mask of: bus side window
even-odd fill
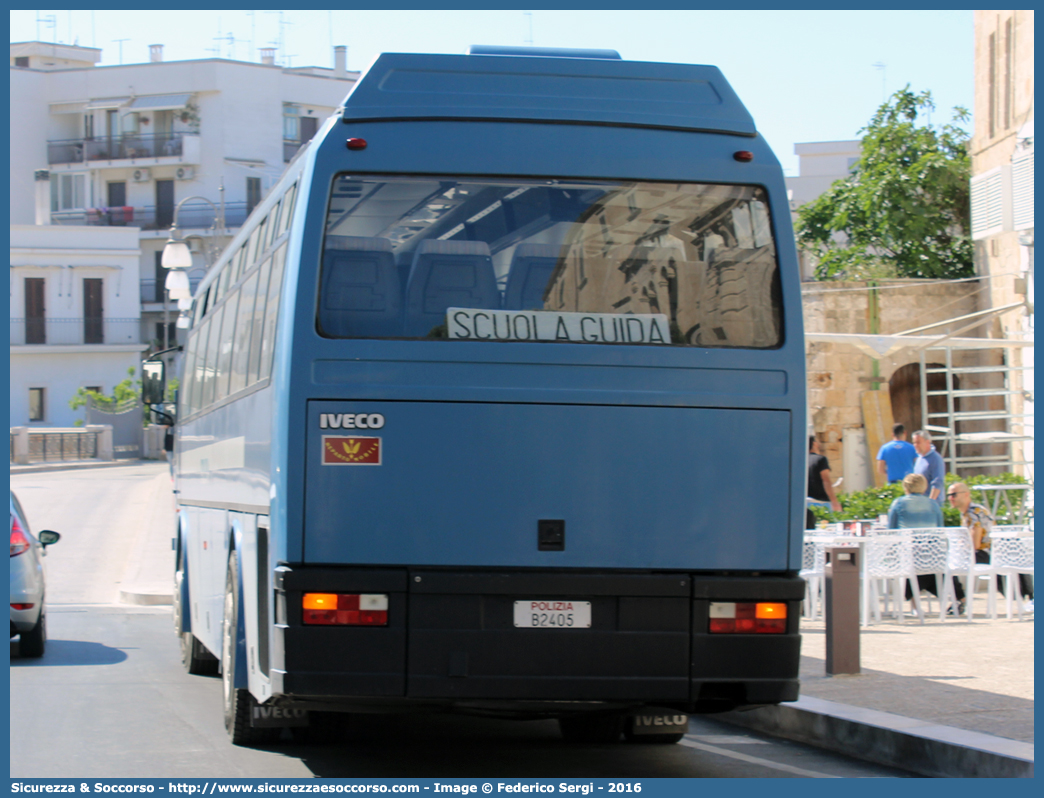
[[[233,355],[229,393],[233,395],[247,386],[247,371],[249,360],[252,333],[254,325],[255,301],[260,270],[254,270],[252,274],[247,278],[240,290],[241,294],[233,349]]]
[[[190,380],[188,403],[193,413],[203,409],[203,388],[205,383],[206,359],[208,348],[208,338],[211,325],[211,319],[205,320],[194,334],[193,338],[195,342],[195,356],[193,366],[193,373]]]
[[[269,281],[272,259],[268,258],[258,269],[258,282],[255,309],[251,321],[250,354],[247,375],[247,386],[252,385],[259,381],[262,335],[269,288]]]
[[[229,394],[230,375],[233,345],[240,293],[237,289],[226,301],[218,351],[218,357],[215,372],[216,385],[214,401],[219,402]]]
[[[266,250],[272,245],[279,235],[278,226],[279,215],[281,208],[278,202],[273,208],[268,218],[269,222],[266,229],[266,238],[264,248]]]
[[[196,298],[194,310],[193,327],[197,326],[206,314],[208,308],[207,306],[207,302],[210,292],[209,286],[203,293]]]
[[[215,402],[216,375],[216,366],[218,359],[218,349],[221,336],[222,322],[227,305],[223,305],[216,310],[210,321],[211,330],[208,340],[206,361],[203,374],[203,387],[201,399],[201,409],[205,409]]]
[[[276,325],[278,318],[279,304],[286,251],[285,243],[272,255],[272,266],[266,308],[259,368],[259,379],[264,380],[270,376],[272,368]]]
[[[230,261],[224,263],[211,288],[211,307],[215,306],[220,302],[227,291],[229,284],[229,279],[233,265],[234,264]]]
[[[294,209],[295,199],[297,186],[295,182],[287,191],[282,201],[282,212],[279,221],[278,234],[281,235],[289,229],[291,219]]]
[[[234,271],[230,281],[233,285],[242,275],[246,271],[248,267],[246,255],[247,254],[246,245],[242,245],[229,261],[234,265]]]
[[[257,228],[250,238],[253,245],[251,264],[258,262],[264,253],[265,247],[266,230],[268,225],[268,216],[259,223]]]
[[[179,416],[184,418],[190,415],[193,411],[191,404],[191,393],[193,381],[196,353],[199,337],[193,330],[185,347],[185,353],[183,375],[183,382],[178,393],[179,407]]]

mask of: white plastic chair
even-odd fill
[[[996,619],[996,581],[993,563],[977,563],[970,531],[964,527],[945,527],[949,543],[948,561],[950,572],[965,577],[966,587],[966,603],[965,612],[966,618],[970,621],[973,616],[973,600],[978,579],[985,578],[988,582],[987,605],[987,615],[991,620]]]
[[[931,575],[935,577],[939,603],[939,621],[945,620],[948,606],[958,606],[952,578],[949,556],[949,539],[945,528],[915,528],[903,530],[911,535],[914,571],[918,575]],[[911,589],[919,593],[920,589],[914,579]],[[931,596],[929,592],[928,612],[931,612]]]
[[[866,578],[867,584],[866,597],[870,604],[875,622],[880,622],[879,580],[885,581],[891,589],[893,601],[899,618],[903,620],[903,598],[906,579],[916,584],[916,575],[914,567],[912,537],[908,530],[899,530],[871,536],[866,543]],[[921,623],[924,624],[924,614],[922,609],[918,590],[913,590],[913,600],[915,611]]]
[[[825,572],[825,544],[816,541],[806,540],[803,545],[803,557],[802,568],[798,575],[806,581],[806,593],[804,605],[805,617],[812,620],[817,619],[821,605],[821,590]]]
[[[991,562],[995,573],[1006,576],[1005,595],[1008,620],[1012,618],[1012,604],[1014,599],[1017,604],[1019,621],[1023,620],[1023,604],[1024,600],[1016,583],[1020,574],[1034,575],[1034,537],[1013,535],[1011,536],[992,536],[991,553]]]

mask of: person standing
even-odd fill
[[[809,442],[807,491],[808,499],[808,504],[815,504],[830,507],[832,511],[837,512],[841,511],[841,505],[834,492],[828,459],[822,455],[819,442],[814,435],[809,435]],[[814,528],[814,517],[810,508],[806,509],[806,528]]]
[[[913,471],[924,476],[928,484],[928,488],[925,495],[932,499],[941,508],[943,504],[945,467],[943,459],[934,446],[930,435],[927,431],[919,430],[912,434],[913,445],[918,455]]]
[[[912,444],[906,441],[906,434],[904,424],[896,423],[893,427],[893,440],[881,446],[877,455],[877,465],[879,473],[885,475],[889,484],[901,482],[906,475],[913,472],[918,453]]]
[[[946,495],[950,502],[961,514],[961,525],[970,531],[977,563],[989,564],[991,558],[990,552],[991,544],[990,534],[995,521],[984,506],[971,501],[970,489],[964,482],[954,482],[949,488]],[[1027,609],[1033,611],[1033,594],[1032,583],[1026,574],[1019,574],[1019,585],[1021,594],[1029,603]],[[1004,592],[1003,577],[997,576],[999,589]]]

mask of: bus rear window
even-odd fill
[[[333,183],[325,229],[317,326],[321,335],[333,338],[415,338],[761,348],[779,347],[783,337],[778,267],[765,191],[757,186],[636,182],[587,182],[339,175]]]

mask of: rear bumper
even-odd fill
[[[700,576],[689,573],[612,573],[519,571],[460,572],[417,569],[367,569],[297,566],[277,573],[276,637],[271,678],[276,696],[325,702],[402,700],[466,705],[485,702],[564,702],[654,703],[696,710],[797,700],[800,641],[798,616],[805,583],[795,576],[747,577]],[[301,594],[310,591],[386,593],[389,597],[389,625],[381,628],[304,626],[301,621]],[[786,602],[789,616],[785,634],[708,634],[710,601],[760,601]],[[592,627],[581,629],[516,629],[512,618],[515,600],[561,599],[591,602]]]

